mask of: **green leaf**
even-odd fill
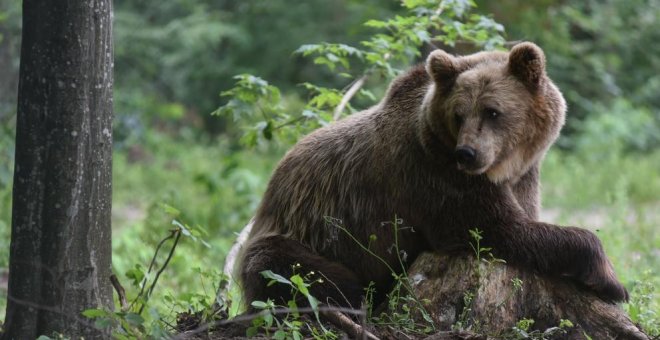
[[[179,228],[184,236],[191,237],[192,235],[192,234],[188,227],[183,224],[177,220],[172,220],[172,222],[171,223]]]
[[[294,274],[290,279],[290,280],[294,285],[296,289],[306,296],[309,295],[308,286],[308,284],[306,284],[301,276],[297,274]]]
[[[107,316],[108,314],[105,310],[99,309],[88,309],[84,311],[83,310],[82,315],[88,318],[95,318],[103,316]]]
[[[266,140],[271,140],[273,136],[273,126],[272,121],[269,120],[266,125],[263,129],[262,131],[263,135]]]
[[[258,327],[252,326],[253,327],[249,327],[246,331],[246,337],[250,338],[255,337],[258,333]]]
[[[289,280],[280,275],[275,273],[270,270],[266,270],[259,273],[265,278],[273,280],[277,282],[289,285],[292,285],[292,282]]]
[[[559,327],[562,328],[570,328],[574,327],[574,325],[570,320],[564,319],[560,319]]]
[[[317,318],[318,318],[318,307],[319,303],[317,299],[313,296],[309,294],[306,295],[309,304]]]
[[[263,309],[267,308],[267,306],[266,302],[262,301],[253,301],[251,304],[252,306],[256,308]]]
[[[138,314],[134,313],[127,313],[124,317],[127,322],[135,326],[138,326],[143,325],[145,320]]]
[[[178,216],[182,213],[180,211],[172,206],[165,203],[160,203],[159,206],[163,209],[166,214],[173,216]]]
[[[387,26],[386,22],[378,20],[369,20],[363,24],[368,27],[379,28],[383,28]]]
[[[274,319],[273,316],[270,312],[266,314],[263,317],[264,322],[264,326],[270,328],[273,324]]]
[[[112,319],[105,317],[101,317],[103,318],[97,318],[94,323],[95,327],[99,329],[106,329],[112,327],[113,327],[113,323]]]
[[[282,340],[286,339],[286,335],[288,334],[282,330],[277,330],[273,335],[273,339],[278,340]]]
[[[140,264],[136,264],[133,268],[128,270],[125,274],[126,277],[129,278],[134,286],[138,287],[144,278],[145,276],[144,270]]]

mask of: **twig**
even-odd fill
[[[174,232],[176,235],[176,237],[168,255],[167,259],[158,271],[148,291],[146,299],[148,299],[151,295],[160,276],[165,269],[168,265],[170,261],[173,256],[175,249],[181,236],[181,230],[177,228]],[[138,314],[141,314],[146,304],[147,303],[143,303],[139,309]]]
[[[170,239],[174,236],[178,229],[173,229],[175,230],[171,230],[171,232],[169,236],[161,240],[158,244],[147,271],[147,273],[150,273],[155,263],[158,253],[160,249],[166,241]],[[133,307],[133,306],[137,301],[143,294],[146,286],[147,281],[147,277],[145,276],[141,285],[142,286],[139,293],[138,294],[132,301],[129,307],[129,309]]]
[[[223,326],[231,324],[246,324],[259,317],[268,314],[277,315],[288,314],[294,311],[302,314],[305,313],[312,313],[317,309],[321,313],[329,311],[334,311],[340,313],[355,315],[359,317],[365,314],[365,312],[361,310],[338,307],[320,306],[316,309],[308,307],[294,309],[288,308],[276,308],[272,310],[265,310],[258,313],[240,315],[232,319],[220,320],[204,324],[193,330],[191,330],[173,337],[172,340],[187,339],[189,336],[204,332],[216,326]]]
[[[333,324],[341,329],[347,333],[351,337],[356,339],[360,338],[362,339],[376,340],[380,339],[370,332],[366,330],[360,325],[356,323],[344,314],[338,311],[334,310],[325,310],[320,312],[320,314]]]
[[[345,93],[337,107],[335,108],[333,116],[333,120],[338,120],[347,105],[354,96],[364,85],[369,76],[375,68],[372,66],[364,72],[362,76],[355,81]],[[388,52],[383,55],[383,60],[386,61],[391,58],[391,53]]]
[[[368,73],[365,73],[353,83],[351,87],[345,93],[337,107],[335,108],[333,116],[333,120],[337,120],[340,118],[343,111],[353,97],[365,83],[368,77]]]
[[[122,311],[127,311],[128,307],[125,290],[119,281],[115,274],[111,274],[110,279],[111,282],[114,288],[118,295],[120,306]]]

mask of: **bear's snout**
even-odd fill
[[[477,154],[475,149],[469,146],[461,145],[463,146],[458,146],[455,150],[455,156],[460,166],[470,168],[475,164]]]

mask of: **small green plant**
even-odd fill
[[[574,324],[569,320],[561,319],[558,326],[551,327],[543,331],[537,330],[532,330],[532,326],[536,322],[532,319],[520,319],[512,329],[510,333],[505,334],[499,337],[503,339],[528,340],[526,339],[535,340],[543,340],[555,338],[559,335],[566,334],[568,329],[573,328]]]
[[[496,258],[491,252],[492,248],[482,246],[481,241],[483,238],[481,229],[476,228],[468,230],[472,241],[469,243],[475,257],[474,270],[477,276],[476,282],[479,282],[483,275],[481,265],[484,262],[489,268],[496,263],[505,263],[504,260]],[[463,302],[463,308],[452,328],[454,330],[461,330],[474,329],[479,327],[478,320],[471,320],[472,303],[480,286],[475,286],[464,293]],[[513,285],[512,292],[499,304],[502,304],[515,293],[515,290],[522,287],[522,281],[515,279],[511,281]]]
[[[635,282],[634,288],[631,292],[631,297],[630,302],[626,305],[626,309],[631,319],[638,324],[651,336],[660,337],[660,316],[656,310],[654,310],[653,305],[654,298],[657,293],[656,291],[656,287],[652,282],[652,278],[653,276],[651,270],[648,270],[643,273],[641,278]]]
[[[168,304],[175,310],[191,314],[198,314],[201,320],[213,320],[216,315],[221,311],[229,313],[231,306],[230,301],[219,301],[218,297],[212,298],[218,290],[218,286],[230,279],[224,274],[215,269],[208,271],[203,270],[199,267],[194,267],[193,270],[198,276],[202,288],[202,292],[185,292],[175,296],[172,292],[167,292],[163,297],[164,302]]]
[[[465,330],[470,329],[472,322],[471,316],[472,308],[472,303],[474,299],[476,290],[469,290],[463,293],[463,308],[456,321],[452,326],[452,330]]]
[[[247,337],[255,336],[261,331],[267,336],[277,340],[291,339],[298,340],[303,338],[303,326],[306,326],[308,332],[316,339],[336,339],[337,335],[324,327],[320,319],[319,308],[319,301],[309,292],[309,287],[315,283],[323,283],[323,278],[315,278],[317,273],[311,272],[302,276],[296,272],[301,268],[300,264],[294,264],[293,269],[293,275],[288,279],[269,270],[261,272],[262,276],[269,280],[268,285],[281,284],[290,287],[292,298],[287,302],[287,306],[278,306],[272,300],[262,301],[252,301],[250,305],[261,311],[259,316],[253,319],[252,326],[247,329]],[[304,321],[297,302],[300,298],[304,298],[311,309],[316,319],[316,325]]]
[[[417,334],[422,335],[432,333],[435,329],[434,322],[423,306],[428,302],[420,300],[410,291],[409,281],[408,277],[403,275],[395,275],[394,287],[387,295],[387,310],[376,316],[373,315],[369,318],[370,322],[380,326],[387,326],[404,332],[408,334]],[[422,324],[417,321],[417,315],[421,315],[424,321]]]
[[[515,294],[523,291],[523,281],[520,279],[516,277],[511,279],[511,288],[503,300],[498,303],[496,307],[500,307],[501,306],[509,300]]]
[[[174,256],[176,248],[182,236],[209,247],[207,243],[201,239],[203,232],[198,228],[192,228],[188,225],[179,221],[177,217],[181,214],[180,211],[168,205],[163,204],[162,208],[169,214],[174,217],[170,223],[175,227],[170,230],[170,234],[159,242],[155,250],[151,261],[146,271],[142,265],[137,264],[126,272],[125,276],[129,279],[132,285],[138,292],[128,304],[125,290],[113,274],[112,282],[119,296],[119,311],[112,311],[104,309],[89,309],[82,312],[83,316],[94,320],[97,328],[110,330],[114,339],[140,339],[148,337],[157,338],[165,338],[169,337],[167,329],[170,325],[155,308],[147,308],[150,300],[161,276]],[[186,301],[188,310],[195,308],[201,310],[210,309],[211,303],[206,296],[191,294],[187,298],[176,302],[166,296],[165,300],[175,304],[181,305]],[[172,242],[163,263],[158,265],[159,254],[161,250],[168,241]],[[198,270],[200,276],[212,276],[212,274]]]
[[[407,267],[405,263],[407,259],[407,253],[400,248],[398,239],[403,221],[395,215],[393,222],[382,222],[383,227],[391,226],[394,237],[394,242],[390,247],[388,251],[396,254],[400,270],[396,270],[387,261],[372,250],[372,246],[377,240],[376,235],[370,235],[367,246],[359,240],[347,229],[343,225],[341,220],[334,218],[326,217],[326,225],[331,228],[336,228],[349,236],[356,245],[375,258],[387,268],[393,277],[394,287],[387,295],[387,309],[379,315],[373,315],[373,308],[374,284],[372,283],[365,289],[368,309],[367,314],[371,322],[378,325],[391,327],[412,334],[427,334],[432,332],[436,329],[433,320],[425,307],[425,302],[415,296],[407,271]],[[420,315],[423,321],[420,325],[416,320],[416,315]]]
[[[486,263],[489,267],[496,263],[506,263],[506,261],[502,259],[496,258],[492,253],[492,247],[481,247],[481,241],[483,238],[482,231],[476,228],[469,230],[470,235],[474,242],[470,242],[470,245],[476,257],[477,273],[481,277],[481,273],[479,264]]]

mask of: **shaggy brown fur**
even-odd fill
[[[365,251],[346,233],[337,228],[338,223],[395,269],[399,268],[397,256],[402,256],[410,264],[420,252],[430,250],[446,252],[469,249],[469,229],[480,228],[483,232],[482,245],[492,247],[494,254],[512,264],[526,267],[547,275],[568,277],[589,288],[606,301],[620,301],[627,298],[627,292],[618,281],[597,237],[585,229],[557,226],[537,221],[539,206],[539,164],[564,122],[565,105],[562,95],[545,73],[545,58],[541,49],[530,43],[521,43],[508,52],[485,52],[463,57],[454,57],[440,50],[431,53],[424,67],[415,68],[392,83],[385,97],[378,105],[314,132],[303,139],[285,156],[274,173],[254,221],[254,226],[242,255],[241,278],[247,301],[273,299],[286,301],[289,297],[289,288],[276,285],[268,287],[260,272],[268,269],[286,276],[292,275],[292,265],[300,263],[296,271],[303,274],[313,271],[325,280],[312,286],[312,294],[325,302],[358,308],[364,287],[373,281],[381,295],[390,288],[392,276],[387,267]],[[395,238],[392,225],[384,222],[393,221],[396,216],[402,220],[397,237],[400,255],[392,251]],[[475,151],[469,162],[457,161],[457,147]],[[376,241],[369,241],[370,235],[377,235]]]

